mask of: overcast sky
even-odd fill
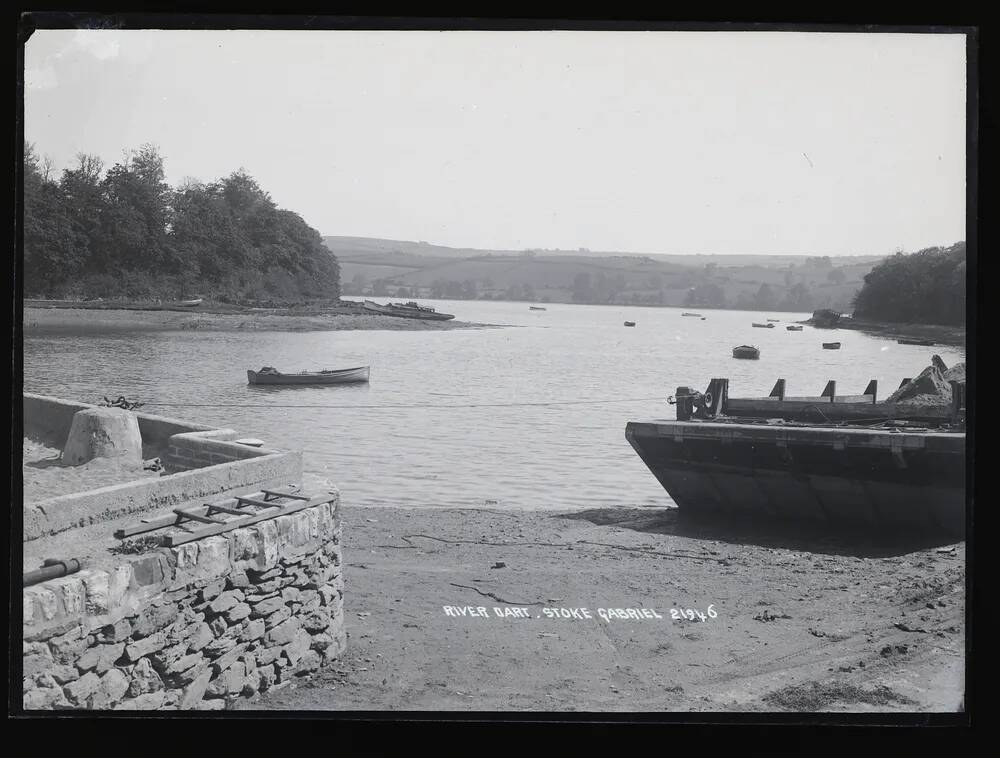
[[[664,253],[876,254],[952,243],[965,238],[965,36],[958,35],[616,32],[94,31],[37,31],[25,48],[25,138],[62,170],[81,152],[98,154],[110,167],[124,151],[150,141],[159,146],[171,185],[189,177],[209,182],[242,167],[283,207],[295,211],[323,234],[383,237],[482,248],[551,248]]]

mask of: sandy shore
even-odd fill
[[[294,683],[238,707],[245,709],[358,710],[615,711],[892,711],[953,712],[962,708],[964,683],[965,544],[879,544],[829,535],[782,534],[688,523],[670,508],[605,509],[565,514],[479,510],[344,508],[345,609],[349,643],[345,656],[308,683]],[[577,618],[547,618],[546,608],[579,614]],[[605,609],[637,609],[632,618],[609,616]],[[695,620],[672,618],[672,610],[694,612]]]
[[[486,328],[490,326],[458,321],[427,321],[372,314],[330,312],[326,313],[308,312],[297,314],[291,311],[247,311],[235,313],[211,313],[176,310],[150,310],[47,308],[25,306],[23,324],[25,333],[69,332],[81,334],[120,331],[168,331],[189,330],[212,331],[325,331],[348,330],[438,330],[472,328]]]

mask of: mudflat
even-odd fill
[[[691,522],[673,508],[616,508],[560,513],[531,511],[343,507],[347,652],[308,683],[291,682],[237,706],[241,709],[471,711],[830,711],[956,712],[963,707],[965,627],[965,545],[915,538],[883,542],[863,534],[837,535]]]

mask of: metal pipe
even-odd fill
[[[46,559],[43,563],[42,567],[36,570],[28,572],[23,575],[23,587],[30,586],[44,581],[69,575],[80,571],[84,564],[78,559],[68,559],[64,561],[56,559]]]

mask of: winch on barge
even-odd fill
[[[784,380],[779,380],[768,399],[730,399],[727,379],[713,379],[704,394],[680,386],[676,393],[677,421],[628,422],[626,438],[683,513],[716,517],[736,516],[816,522],[873,529],[928,531],[962,537],[965,530],[965,380],[947,381],[940,358],[914,381],[907,379],[886,402],[876,402],[877,384],[872,380],[862,396],[838,396],[832,381],[818,398],[785,398]],[[939,372],[930,378],[951,391],[950,402],[898,402],[899,395],[922,380],[929,370]]]

